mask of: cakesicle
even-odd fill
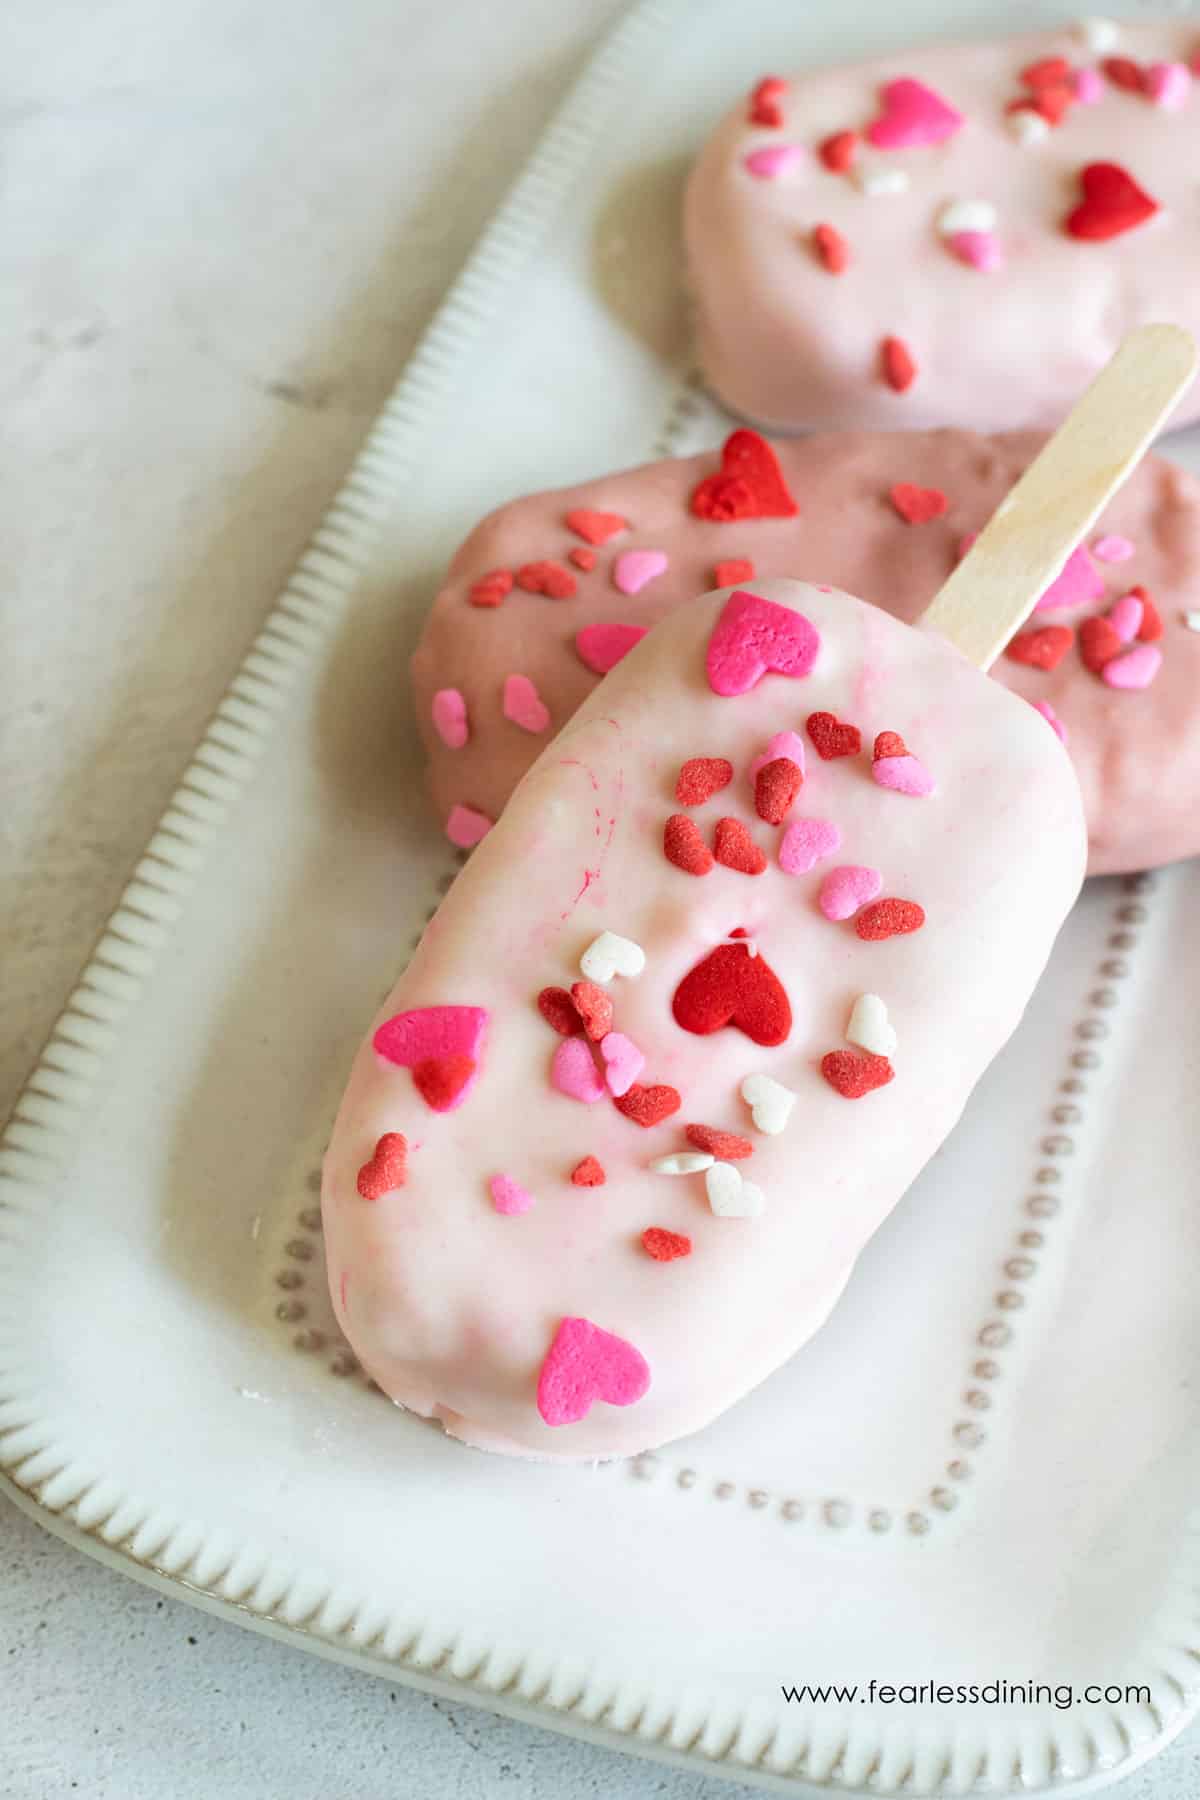
[[[858,64],[766,78],[738,100],[706,145],[690,177],[685,206],[686,258],[696,306],[700,359],[711,386],[732,409],[769,429],[968,427],[987,431],[1054,426],[1129,328],[1160,318],[1200,329],[1200,228],[1191,175],[1200,147],[1199,33],[1194,21],[1165,20],[1136,25],[1098,21],[946,49],[923,45]],[[1174,422],[1200,414],[1200,396],[1191,397]]]

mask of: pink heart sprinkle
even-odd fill
[[[1086,546],[1081,544],[1072,552],[1060,574],[1043,593],[1034,610],[1039,611],[1075,607],[1102,596],[1104,592],[1104,579],[1093,564]]]
[[[551,1074],[552,1085],[562,1093],[585,1104],[592,1104],[605,1097],[607,1091],[605,1083],[596,1067],[590,1046],[585,1038],[576,1036],[562,1040],[554,1053]]]
[[[949,246],[959,260],[982,272],[993,272],[1004,267],[1005,260],[1003,247],[998,236],[994,232],[969,230],[953,233],[948,240]]]
[[[1142,627],[1144,616],[1144,606],[1142,601],[1135,593],[1128,593],[1116,601],[1107,614],[1107,618],[1123,642],[1132,643],[1137,637]]]
[[[462,1005],[442,1005],[409,1010],[387,1019],[377,1029],[372,1040],[375,1052],[386,1061],[408,1069],[426,1060],[457,1056],[468,1056],[476,1065],[475,1070],[447,1105],[434,1108],[439,1111],[453,1111],[464,1102],[478,1077],[482,1043],[489,1016],[486,1008]]]
[[[613,668],[647,633],[648,628],[618,623],[598,623],[583,628],[576,634],[575,647],[582,662],[597,674],[603,675]]]
[[[867,139],[878,148],[891,149],[935,145],[954,135],[964,124],[964,116],[928,86],[912,78],[902,77],[885,84],[880,92],[884,111],[867,129]]]
[[[804,147],[798,144],[782,144],[761,147],[747,154],[743,159],[744,165],[750,174],[760,179],[775,179],[804,159],[806,153]]]
[[[1068,734],[1065,726],[1050,704],[1044,701],[1036,701],[1031,703],[1036,711],[1042,715],[1046,720],[1061,742],[1066,745],[1068,741]]]
[[[864,866],[848,865],[838,867],[827,875],[822,883],[818,897],[818,905],[825,917],[835,922],[852,917],[859,909],[877,896],[882,888],[882,876],[878,870]]]
[[[706,659],[709,684],[715,693],[730,698],[750,691],[767,672],[775,672],[795,679],[808,675],[816,662],[821,638],[808,619],[786,607],[745,591],[736,591],[726,603],[710,639]]]
[[[1073,73],[1073,84],[1076,98],[1079,103],[1089,105],[1098,103],[1104,96],[1105,84],[1098,70],[1090,67],[1076,69]]]
[[[1160,62],[1150,66],[1144,73],[1144,89],[1149,98],[1156,104],[1168,110],[1178,110],[1188,101],[1192,77],[1187,66],[1179,62]]]
[[[640,1074],[645,1065],[645,1056],[628,1037],[618,1032],[610,1030],[600,1042],[600,1054],[606,1066],[605,1077],[609,1091],[617,1098],[627,1093]]]
[[[566,1317],[561,1322],[539,1372],[537,1391],[537,1409],[546,1424],[554,1427],[574,1423],[584,1418],[596,1400],[623,1407],[640,1400],[650,1385],[650,1366],[634,1345],[580,1317]]]
[[[629,596],[637,595],[646,585],[664,572],[669,564],[669,558],[663,551],[654,549],[636,549],[623,552],[615,561],[612,576],[614,585],[623,593]]]
[[[914,755],[879,758],[872,763],[872,778],[881,787],[913,797],[926,797],[935,791],[935,782],[926,768]]]
[[[492,828],[494,821],[478,810],[456,803],[451,809],[446,821],[445,829],[447,837],[457,847],[465,849],[472,848],[482,840]]]
[[[821,860],[836,851],[841,842],[841,835],[837,826],[830,821],[813,818],[802,818],[793,821],[786,829],[780,843],[778,855],[779,866],[788,874],[798,875],[807,873]]]
[[[1129,538],[1115,534],[1108,534],[1098,539],[1091,547],[1091,554],[1096,560],[1106,563],[1119,563],[1130,559],[1135,553],[1135,545]]]
[[[489,1187],[495,1211],[507,1216],[519,1216],[529,1211],[535,1204],[534,1197],[511,1177],[505,1174],[500,1174],[490,1178]]]
[[[520,673],[506,676],[504,683],[502,709],[505,717],[531,734],[539,734],[545,731],[550,723],[550,714],[531,679]]]
[[[451,749],[461,748],[468,740],[469,734],[468,714],[465,698],[456,688],[440,689],[434,694],[431,708],[432,720],[436,731],[444,744]]]
[[[805,772],[805,748],[803,740],[793,731],[784,731],[774,735],[769,741],[764,751],[751,761],[749,775],[752,782],[761,768],[772,761],[784,758],[791,760],[800,769],[802,776]]]
[[[1101,672],[1101,678],[1111,688],[1119,690],[1137,690],[1147,688],[1157,675],[1162,662],[1162,654],[1155,644],[1142,644],[1107,662]]]

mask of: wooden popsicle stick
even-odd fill
[[[1146,325],[1131,332],[991,518],[919,621],[921,628],[937,632],[985,671],[1019,628],[1116,491],[1122,485],[1197,372],[1198,351],[1195,341],[1182,327]]]

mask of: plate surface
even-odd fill
[[[442,563],[480,512],[514,494],[717,440],[725,424],[690,382],[676,219],[682,170],[710,119],[760,72],[936,35],[941,5],[904,0],[813,21],[787,0],[650,0],[632,13],[592,66],[447,301],[276,612],[256,641],[19,1103],[0,1150],[0,1463],[12,1491],[81,1548],[316,1650],[583,1734],[793,1791],[802,1782],[876,1794],[1091,1788],[1126,1772],[1181,1728],[1200,1702],[1195,1493],[1200,1332],[1195,1307],[1199,967],[1172,959],[1194,936],[1200,873],[1194,866],[1088,887],[1018,1037],[985,1078],[963,1124],[869,1248],[835,1316],[805,1353],[709,1430],[656,1455],[586,1471],[509,1464],[465,1451],[371,1391],[338,1338],[324,1294],[315,1171],[353,1048],[455,866],[423,807],[404,662]],[[972,1705],[784,1701],[782,1684],[868,1682],[1050,1683],[1060,1701]],[[1050,8],[975,4],[957,9],[962,34],[1040,23]],[[1061,1704],[1068,1683],[1150,1687],[1149,1699]]]

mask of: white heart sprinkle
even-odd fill
[[[905,170],[873,167],[860,164],[853,176],[865,196],[876,197],[897,194],[906,191],[910,184],[910,177]]]
[[[707,1170],[713,1166],[715,1159],[712,1154],[700,1152],[681,1152],[666,1155],[652,1162],[649,1167],[654,1172],[670,1175],[686,1175]]]
[[[706,1174],[706,1188],[712,1212],[719,1217],[738,1218],[752,1218],[761,1215],[765,1207],[765,1199],[759,1187],[743,1179],[735,1165],[716,1161]]]
[[[894,1054],[897,1043],[897,1034],[889,1021],[886,1005],[878,995],[865,993],[856,997],[845,1033],[847,1040],[873,1054],[888,1057]]]
[[[1119,39],[1119,27],[1115,21],[1102,17],[1090,17],[1079,21],[1076,28],[1078,35],[1089,51],[1098,54],[1103,54],[1114,49]]]
[[[963,232],[991,233],[997,224],[997,210],[992,203],[982,200],[957,200],[944,207],[938,216],[937,229],[942,236],[951,237]]]
[[[1188,629],[1195,632],[1200,632],[1200,611],[1196,610],[1187,610],[1182,615],[1183,622]]]
[[[1029,108],[1021,108],[1007,115],[1007,121],[1010,132],[1021,145],[1029,145],[1042,141],[1049,135],[1050,127],[1046,119],[1039,113]]]
[[[741,1085],[742,1097],[750,1107],[755,1128],[767,1135],[779,1135],[785,1128],[796,1100],[796,1094],[766,1074],[753,1074],[745,1078]]]
[[[607,983],[616,975],[635,977],[641,974],[645,967],[645,953],[637,943],[606,929],[591,943],[580,958],[580,969],[587,978],[601,984]]]

